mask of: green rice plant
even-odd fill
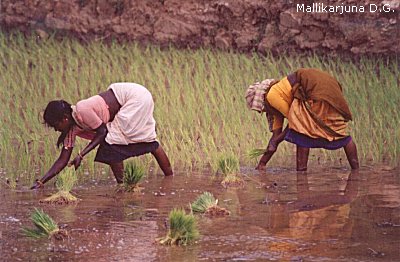
[[[356,62],[343,57],[320,57],[316,55],[273,55],[269,53],[262,56],[255,53],[245,54],[205,49],[189,50],[165,48],[149,45],[144,48],[134,43],[112,43],[92,42],[83,44],[73,39],[64,38],[62,42],[52,37],[42,40],[17,34],[0,33],[0,90],[3,95],[0,99],[0,111],[9,113],[0,115],[0,122],[3,128],[0,133],[0,148],[9,148],[0,152],[0,166],[13,179],[26,171],[30,176],[28,180],[33,181],[36,173],[29,171],[47,169],[52,164],[59,152],[54,145],[59,134],[43,127],[40,115],[49,100],[62,98],[72,103],[96,94],[107,87],[109,83],[120,81],[134,81],[147,87],[156,100],[154,115],[160,128],[159,139],[170,158],[172,165],[181,169],[204,168],[212,167],[212,171],[216,170],[219,151],[236,152],[242,165],[252,164],[252,160],[245,155],[248,150],[264,143],[271,137],[266,124],[265,114],[258,114],[247,109],[244,97],[245,89],[252,83],[268,78],[281,79],[286,74],[302,67],[319,68],[332,74],[340,82],[353,115],[354,121],[350,122],[350,133],[357,145],[361,164],[372,164],[384,161],[394,165],[398,164],[400,153],[400,115],[397,108],[400,101],[398,78],[400,74],[399,58],[360,57]],[[268,165],[296,165],[287,161],[295,146],[289,143],[282,143]],[[327,151],[312,150],[321,162],[334,160],[331,165],[344,156],[343,150]],[[100,173],[103,167],[93,163],[94,154],[90,154],[83,164],[93,178]],[[87,142],[78,138],[76,147],[83,147]],[[85,169],[81,168],[77,171],[82,174]],[[81,181],[89,176],[79,176]],[[373,76],[364,72],[372,72]]]
[[[62,174],[59,174],[57,177],[56,184],[56,188],[60,191],[65,191],[70,192],[77,181],[77,177],[74,170],[72,168],[68,168],[63,170]]]
[[[217,205],[218,201],[210,192],[205,192],[199,196],[198,197],[191,205],[191,207],[192,211],[201,213],[205,213],[209,207],[216,205]]]
[[[58,190],[58,192],[44,199],[40,200],[40,203],[55,204],[69,204],[77,202],[81,200],[71,194],[70,190],[71,191],[73,187],[77,180],[77,177],[74,170],[70,168],[66,169],[64,169],[62,173],[57,176],[56,183],[56,187]]]
[[[229,174],[232,174],[237,173],[240,171],[240,167],[238,158],[234,156],[223,156],[219,158],[218,163],[218,171],[219,171],[225,176]]]
[[[127,192],[140,192],[140,189],[139,184],[144,177],[146,176],[146,172],[144,167],[136,163],[132,162],[131,162],[126,165],[124,172],[123,183],[124,190]]]
[[[212,216],[220,216],[229,215],[230,213],[229,211],[224,208],[219,207],[218,204],[218,199],[214,199],[216,198],[209,192],[205,192],[199,196],[198,197],[192,204],[191,202],[191,208],[193,212],[204,213],[205,215]]]
[[[222,182],[221,183],[225,188],[231,186],[236,187],[245,185],[243,179],[239,176],[240,167],[238,158],[234,156],[223,156],[219,158],[218,163],[218,170],[222,173],[224,177]]]
[[[264,149],[250,149],[252,150],[248,151],[247,155],[249,159],[255,159],[259,157],[265,153],[267,151]]]
[[[36,228],[22,228],[22,234],[28,237],[34,238],[38,239],[46,236],[49,238],[54,238],[58,240],[62,240],[68,237],[68,233],[64,230],[60,229],[55,221],[47,214],[42,210],[35,208],[31,216],[31,220]]]
[[[191,244],[199,237],[199,233],[196,220],[192,213],[187,215],[184,209],[178,209],[174,208],[169,215],[169,227],[167,235],[165,237],[157,239],[161,244],[168,245],[186,245]]]

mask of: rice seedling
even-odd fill
[[[166,236],[162,238],[158,238],[159,243],[166,245],[186,245],[191,244],[199,237],[199,233],[196,220],[193,214],[186,214],[185,209],[178,209],[174,208],[169,215],[169,227],[168,232]]]
[[[255,159],[264,154],[267,151],[264,149],[257,148],[259,149],[252,149],[249,151],[248,151],[247,155],[249,159]]]
[[[239,172],[240,168],[239,161],[237,157],[233,156],[226,156],[228,157],[223,156],[219,158],[218,163],[218,171],[219,171],[225,176],[229,174],[234,174]]]
[[[218,170],[223,174],[224,178],[222,182],[221,183],[225,188],[230,186],[235,187],[239,187],[244,185],[244,180],[240,177],[239,173],[240,169],[239,160],[234,156],[229,156],[227,157],[221,157],[218,161]]]
[[[34,238],[38,239],[44,237],[53,238],[57,240],[63,240],[68,237],[67,231],[60,229],[56,222],[47,214],[42,210],[35,208],[31,216],[31,220],[36,228],[22,228],[22,234],[28,237]]]
[[[144,167],[134,162],[129,162],[125,167],[124,172],[123,183],[122,187],[118,188],[117,192],[125,191],[123,192],[140,192],[141,188],[139,184],[146,175],[146,172]]]
[[[208,216],[223,216],[228,215],[231,213],[229,211],[224,208],[218,206],[218,199],[214,199],[216,198],[209,192],[205,192],[199,196],[198,197],[192,204],[191,202],[191,208],[193,212],[202,213],[203,213]]]
[[[56,183],[56,187],[58,190],[58,192],[44,199],[40,200],[40,203],[55,204],[69,204],[77,202],[81,200],[71,194],[70,190],[71,191],[73,187],[77,180],[77,177],[74,170],[70,168],[66,169],[64,169],[62,173],[57,176]]]
[[[58,41],[51,37],[45,41],[38,41],[34,38],[25,38],[19,34],[7,35],[0,32],[0,80],[1,86],[0,111],[9,113],[0,115],[3,130],[0,134],[0,148],[10,148],[0,152],[0,166],[12,176],[31,170],[42,169],[51,165],[58,150],[54,145],[58,134],[43,127],[40,114],[48,101],[57,98],[62,98],[72,103],[98,93],[102,86],[104,91],[110,83],[124,80],[129,81],[134,80],[150,89],[156,101],[154,115],[160,127],[159,138],[171,158],[172,165],[184,169],[213,167],[220,151],[229,151],[241,156],[241,164],[252,164],[244,152],[254,147],[265,144],[271,134],[267,131],[265,116],[248,110],[244,101],[244,91],[249,84],[267,78],[279,78],[301,67],[321,68],[335,76],[341,84],[354,118],[351,124],[351,134],[356,141],[361,162],[376,163],[384,160],[391,164],[397,164],[400,155],[399,114],[400,95],[398,91],[399,59],[363,58],[356,62],[338,57],[328,59],[316,56],[286,55],[282,56],[232,53],[206,49],[194,50],[161,49],[155,46],[140,47],[135,43],[107,44],[96,42],[82,44],[78,41],[69,39]],[[287,165],[287,156],[292,153],[293,145],[283,142],[271,161],[270,165]],[[342,150],[333,152],[313,150],[321,162],[343,158]],[[89,154],[84,164],[94,178],[102,168],[93,163],[94,154]],[[76,147],[84,146],[87,142],[78,139]],[[364,72],[374,72],[374,78]],[[35,174],[29,172],[32,181]],[[16,173],[15,166],[20,168]],[[77,172],[85,172],[80,168]],[[80,176],[82,180],[88,177]]]

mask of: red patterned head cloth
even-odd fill
[[[266,79],[261,82],[257,82],[251,85],[247,88],[246,95],[245,95],[248,108],[252,110],[254,110],[260,113],[265,112],[265,94],[272,84],[276,83],[276,80],[272,79]]]

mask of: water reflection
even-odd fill
[[[0,207],[0,250],[4,251],[0,260],[9,261],[21,260],[28,261],[34,255],[38,261],[54,260],[61,261],[80,261],[84,259],[91,261],[227,261],[242,260],[265,261],[295,261],[299,260],[310,261],[373,261],[376,257],[383,261],[399,261],[400,231],[400,189],[397,172],[369,171],[359,173],[350,173],[337,170],[329,172],[319,170],[307,174],[297,173],[286,170],[279,170],[271,174],[251,175],[244,188],[223,188],[218,180],[207,174],[182,174],[171,177],[149,176],[143,184],[142,194],[114,194],[114,182],[94,187],[80,187],[76,192],[82,200],[75,206],[42,206],[58,222],[68,225],[72,237],[67,241],[53,246],[45,239],[34,241],[16,234],[20,227],[29,224],[29,212],[44,195],[27,192],[0,191],[6,200]],[[166,224],[169,212],[175,207],[185,207],[205,190],[213,193],[221,205],[231,211],[231,216],[211,219],[197,215],[201,234],[199,241],[194,246],[182,247],[167,247],[156,244],[154,240],[165,235],[167,231]]]
[[[343,235],[344,234],[351,235],[351,221],[349,221],[350,206],[357,196],[359,188],[360,178],[359,172],[350,172],[343,190],[341,189],[326,191],[311,190],[307,174],[298,172],[296,178],[296,194],[294,199],[284,200],[280,199],[281,195],[278,186],[275,182],[271,183],[268,189],[264,203],[269,206],[268,228],[276,232],[283,230],[292,237],[296,238],[311,239],[313,240],[338,237],[337,234]]]
[[[306,239],[322,239],[343,237],[345,236],[350,237],[352,230],[352,222],[349,218],[351,208],[351,204],[357,196],[359,188],[359,172],[352,172],[349,176],[344,191],[330,192],[328,193],[309,190],[307,175],[301,174],[297,175],[297,195],[298,199],[292,202],[287,204],[286,208],[289,212],[289,225],[291,237],[300,237]]]

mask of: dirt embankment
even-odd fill
[[[56,0],[52,1],[36,0],[1,0],[0,24],[3,30],[17,29],[26,32],[33,32],[40,37],[45,37],[54,32],[59,35],[72,35],[84,40],[113,38],[155,43],[162,46],[172,44],[179,47],[189,47],[196,48],[202,46],[243,51],[274,52],[278,53],[289,50],[300,51],[312,50],[320,52],[364,54],[382,54],[391,56],[400,53],[400,26],[399,22],[400,0],[347,0],[341,1],[323,0],[313,5],[316,1],[280,0],[157,0]]]

